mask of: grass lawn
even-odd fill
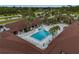
[[[8,18],[0,18],[0,20],[8,20]]]
[[[11,22],[15,22],[19,20],[7,20],[5,21],[1,21],[0,24],[1,25],[7,24]]]
[[[13,20],[11,18],[16,16],[18,15],[10,15],[12,16],[7,16],[9,17],[5,16],[2,18],[0,18],[0,25],[3,25],[9,23],[19,21],[17,19]]]

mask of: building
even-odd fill
[[[25,20],[20,20],[20,21],[13,23],[11,23],[4,26],[11,29],[10,30],[2,32],[0,32],[0,53],[21,53],[25,54],[23,53],[30,54],[51,54],[56,53],[54,54],[59,53],[79,53],[79,45],[78,47],[79,43],[79,22],[77,22],[79,21],[75,22],[68,27],[66,28],[65,29],[61,34],[54,39],[53,40],[45,50],[42,50],[36,47],[30,43],[17,36],[17,34],[22,32],[25,31],[26,33],[26,29],[28,31],[27,29],[29,28],[30,31],[32,27],[32,29],[33,29],[38,26],[40,25],[41,21],[39,20],[35,20],[32,22],[31,23]]]
[[[62,52],[68,54],[79,53],[79,45],[78,47],[79,43],[79,21],[77,21],[72,24],[67,28],[55,39],[56,41],[57,48]]]

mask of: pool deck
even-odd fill
[[[47,44],[44,48],[43,45],[42,47],[43,43],[47,43],[48,45],[48,40],[51,39],[52,39],[52,34],[48,36],[41,41],[39,41],[36,39],[30,36],[38,32],[39,30],[37,29],[39,28],[35,29],[26,33],[18,34],[17,36],[27,41],[41,49],[43,49],[47,48]]]
[[[33,34],[38,32],[38,28],[28,32],[30,32],[24,33],[25,32],[22,33],[17,35],[19,37],[33,44],[36,46],[42,49],[46,49],[44,47],[42,47],[43,43],[48,43],[48,40],[52,41],[56,37],[64,30],[63,28],[66,26],[69,26],[65,24],[55,24],[55,25],[50,25],[50,26],[47,26],[47,25],[42,25],[44,29],[45,28],[46,30],[49,31],[50,28],[52,28],[52,27],[57,26],[57,25],[60,26],[60,30],[57,31],[57,33],[54,36],[52,36],[52,39],[50,38],[51,37],[51,35],[46,38],[43,40],[41,42],[35,39],[35,38],[31,37],[31,35],[33,35]],[[40,27],[39,27],[40,28]],[[51,39],[51,40],[50,39]],[[38,45],[38,46],[37,45]],[[47,48],[47,47],[46,47]]]

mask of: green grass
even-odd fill
[[[0,18],[0,20],[8,20],[8,18]]]
[[[73,12],[73,14],[78,15],[79,15],[79,12]]]
[[[20,14],[10,14],[12,15],[7,15],[6,16],[10,16],[13,17],[18,15]],[[0,16],[4,16],[6,15],[1,15]]]
[[[0,24],[1,25],[7,24],[11,22],[15,22],[19,20],[7,20],[5,21],[1,21]]]
[[[0,21],[0,25],[2,25],[12,22],[16,22],[17,20],[18,19],[14,20],[11,20],[11,18],[17,16],[15,15],[11,15],[11,17],[9,17],[5,16],[4,18],[0,18],[0,20],[4,20],[5,21]]]
[[[1,19],[0,17],[0,20],[7,20],[5,19]]]

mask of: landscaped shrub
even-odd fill
[[[60,27],[59,26],[55,26],[51,28],[50,28],[49,32],[53,34],[55,34],[59,29],[60,31]]]

